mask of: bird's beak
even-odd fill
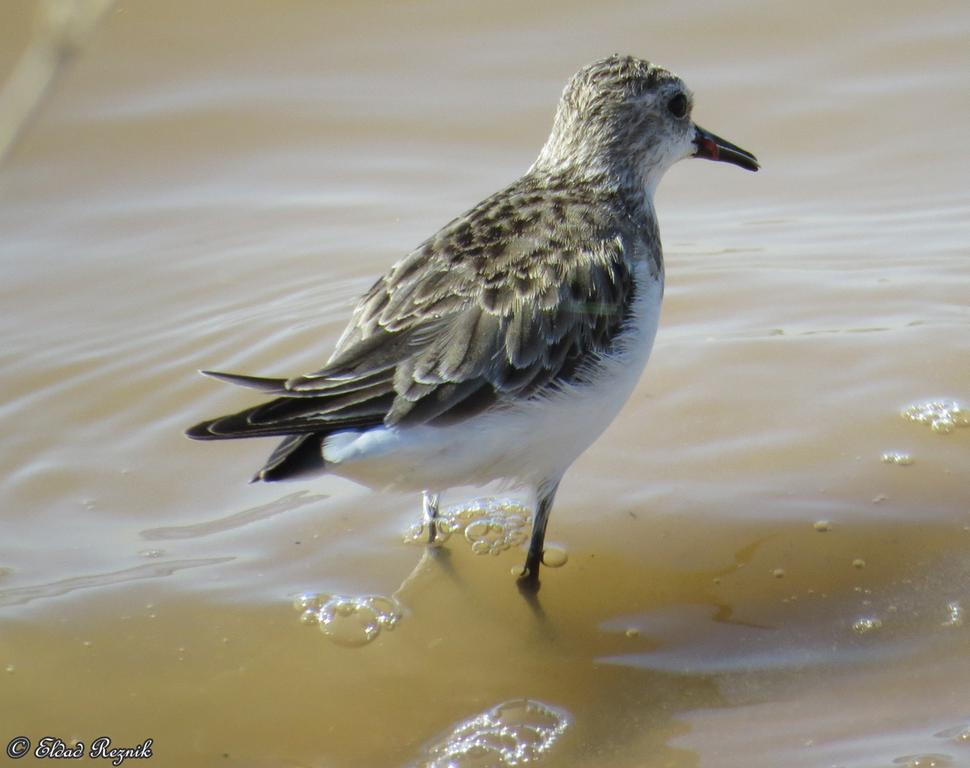
[[[711,160],[732,163],[750,171],[759,171],[759,164],[754,155],[727,141],[695,125],[695,134],[694,143],[696,150],[692,156]]]

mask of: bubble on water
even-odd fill
[[[394,628],[400,619],[402,613],[394,600],[380,596],[352,597],[336,596],[323,605],[319,612],[319,625],[323,634],[337,644],[348,646],[359,646],[373,641],[379,634],[382,629],[389,630]]]
[[[946,605],[947,614],[947,618],[943,621],[941,625],[947,627],[958,627],[963,625],[963,612],[961,603],[958,601],[951,601]]]
[[[530,511],[520,505],[502,504],[490,499],[469,509],[461,510],[465,524],[463,530],[464,536],[476,554],[495,554],[521,544],[526,540],[530,526]]]
[[[629,638],[637,638],[640,634],[640,630],[635,627],[630,627],[625,630],[625,636]]]
[[[14,664],[7,664],[5,667],[5,672],[9,674],[11,674],[15,672],[16,668]]]
[[[317,610],[308,609],[302,612],[300,618],[301,623],[311,625],[315,625],[319,624],[319,611]]]
[[[952,757],[945,754],[916,754],[902,756],[893,760],[893,764],[903,766],[903,768],[948,768],[955,765]]]
[[[869,616],[859,618],[853,622],[852,627],[853,631],[857,634],[862,635],[869,634],[882,628],[882,622],[878,617]]]
[[[957,744],[970,746],[970,724],[961,724],[936,733],[934,737],[948,739]]]
[[[479,555],[487,555],[491,550],[490,546],[487,541],[480,540],[471,542],[471,549],[474,554]]]
[[[446,519],[439,519],[435,521],[435,539],[432,543],[433,546],[441,546],[450,538],[453,532],[453,527],[450,521]]]
[[[901,411],[902,417],[915,423],[927,425],[935,432],[941,434],[948,434],[956,428],[970,426],[970,409],[955,401],[933,401],[910,405]]]
[[[455,726],[450,733],[427,749],[420,768],[501,768],[521,765],[535,761],[548,752],[570,724],[569,715],[563,710],[532,699],[515,699],[500,704]]]
[[[785,577],[786,573],[783,568],[776,568],[771,571],[773,577],[777,579],[781,579]]]
[[[415,522],[410,525],[403,535],[403,539],[405,543],[427,543],[426,526],[424,522]]]
[[[441,511],[436,519],[437,535],[433,545],[439,546],[453,536],[462,536],[476,555],[498,555],[512,547],[520,545],[526,541],[531,525],[532,510],[514,502],[485,498],[471,503],[447,508]],[[427,523],[414,523],[405,535],[405,542],[428,544]]]
[[[429,521],[425,521],[413,523],[404,535],[404,543],[416,543],[436,547],[443,546],[453,534],[453,524],[447,519],[440,516],[434,519],[435,531],[434,541],[429,541]]]
[[[827,532],[831,530],[831,525],[830,521],[826,520],[819,520],[814,523],[813,527],[815,531],[820,532]]]
[[[156,559],[164,555],[164,550],[155,548],[147,549],[139,551],[139,556],[151,559]]]
[[[543,564],[550,568],[558,568],[564,566],[568,560],[568,553],[562,548],[554,546],[547,546],[543,551],[541,558]]]
[[[321,596],[316,594],[308,593],[303,593],[294,598],[293,605],[295,609],[299,611],[318,610],[321,604]]]
[[[372,641],[384,630],[392,630],[402,618],[403,613],[399,603],[395,599],[379,595],[352,596],[321,594],[303,594],[294,599],[294,608],[299,611],[301,623],[319,626],[320,631],[334,643],[348,647],[359,647]]]
[[[887,452],[883,453],[881,459],[883,463],[903,466],[907,466],[913,464],[913,459],[911,455],[907,453],[897,452]]]
[[[464,532],[465,536],[471,541],[480,540],[484,540],[489,535],[490,525],[487,520],[474,520],[466,525]]]
[[[866,561],[861,558],[855,558],[852,562],[852,566],[856,569],[860,570],[866,568]]]

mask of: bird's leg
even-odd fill
[[[439,512],[439,495],[426,490],[422,492],[423,508],[423,522],[427,528],[428,534],[427,540],[429,544],[434,544],[437,534],[437,520]]]
[[[543,552],[545,532],[552,506],[559,482],[558,477],[554,482],[542,485],[537,489],[537,504],[534,517],[531,537],[525,565],[519,579],[520,587],[535,590],[539,587],[539,572]]]

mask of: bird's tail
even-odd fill
[[[274,436],[284,438],[252,480],[271,482],[322,472],[326,468],[322,453],[324,438],[337,431],[366,429],[382,423],[393,393],[377,399],[354,392],[320,395],[289,392],[285,386],[286,380],[204,371],[205,375],[227,382],[281,396],[275,399],[235,413],[204,421],[189,428],[185,433],[187,437],[199,440],[217,440]]]
[[[277,446],[264,465],[254,476],[250,482],[272,482],[293,479],[301,476],[321,474],[326,464],[323,458],[323,437],[318,434],[299,434],[287,437]]]

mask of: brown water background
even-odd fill
[[[0,747],[17,735],[132,745],[153,738],[153,766],[395,766],[428,763],[459,724],[507,701],[527,696],[561,719],[539,766],[970,767],[970,427],[943,432],[899,415],[906,407],[940,400],[970,406],[970,5],[964,2],[742,3],[185,2],[8,2],[0,6],[0,326],[3,396],[0,405]],[[616,50],[669,65],[694,88],[698,123],[756,153],[764,167],[756,176],[725,165],[686,161],[669,172],[657,195],[669,278],[661,329],[647,373],[614,426],[573,466],[562,487],[548,536],[570,556],[565,567],[547,571],[537,610],[519,597],[510,574],[522,551],[479,558],[459,535],[434,559],[401,536],[420,515],[415,497],[371,493],[339,479],[282,485],[247,485],[271,446],[265,443],[192,444],[180,434],[191,422],[252,403],[252,394],[199,378],[199,367],[282,375],[316,369],[327,357],[355,299],[384,268],[445,222],[522,173],[543,143],[562,84],[582,64]],[[354,648],[302,622],[292,601],[303,593],[394,598],[397,626]],[[361,612],[344,618],[343,641],[356,639]],[[494,754],[455,765],[501,766]]]

